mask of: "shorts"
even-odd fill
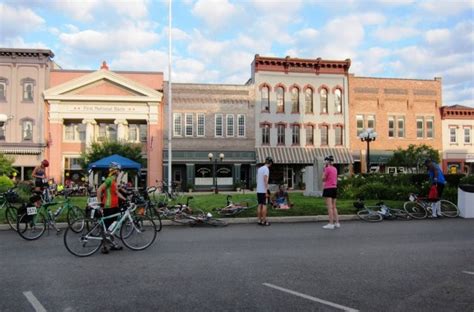
[[[328,198],[336,198],[337,196],[337,188],[328,188],[323,190],[323,195],[321,196]]]
[[[257,193],[257,200],[259,205],[266,205],[267,203],[266,193]]]
[[[35,187],[39,187],[41,188],[47,186],[48,184],[48,183],[43,181],[45,180],[41,178],[35,178]]]

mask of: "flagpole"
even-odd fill
[[[168,91],[168,190],[170,194],[172,190],[172,126],[173,122],[172,115],[172,0],[169,0],[169,25],[168,29],[169,35],[169,40],[168,63],[168,70],[169,74]]]

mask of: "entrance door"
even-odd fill
[[[180,167],[173,167],[173,182],[176,183],[177,183],[179,190],[180,188],[181,192],[186,185],[183,185],[184,177],[184,168]]]
[[[293,189],[294,181],[294,173],[293,168],[289,167],[285,167],[284,174],[284,183],[287,184],[287,188],[289,189]]]

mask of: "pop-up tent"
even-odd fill
[[[105,169],[109,168],[110,163],[115,162],[121,165],[122,169],[123,170],[130,169],[139,171],[141,168],[141,164],[117,154],[114,154],[114,155],[106,157],[90,164],[88,166],[88,170],[101,169]]]

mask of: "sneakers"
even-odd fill
[[[330,223],[322,227],[324,229],[328,229],[332,230],[335,229],[335,225]]]
[[[340,223],[336,223],[334,224],[335,228],[340,228],[341,227]]]

